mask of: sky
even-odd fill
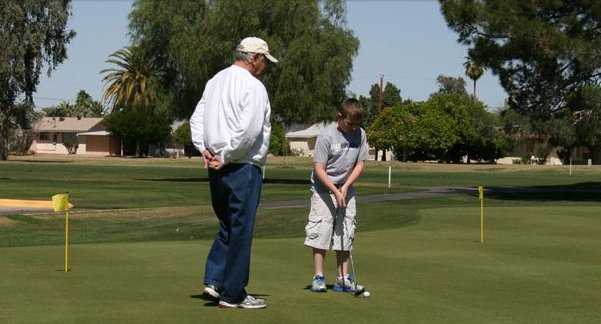
[[[466,79],[468,92],[472,92],[472,83],[464,74],[463,64],[467,55],[467,47],[457,43],[457,35],[447,27],[438,2],[433,0],[393,1],[365,1],[352,0],[347,2],[347,24],[360,42],[359,52],[354,61],[352,76],[348,91],[357,95],[368,95],[370,87],[383,75],[384,83],[391,82],[401,89],[401,95],[404,99],[425,100],[437,89],[436,76],[443,74]],[[110,54],[128,45],[129,41],[127,25],[131,1],[125,0],[101,1],[73,0],[73,14],[68,25],[78,33],[68,46],[68,59],[49,76],[43,75],[34,99],[37,107],[45,107],[58,104],[62,100],[73,101],[78,91],[83,89],[98,101],[101,97],[103,87],[101,70],[110,67],[105,61]],[[478,97],[493,110],[503,105],[506,95],[497,78],[487,71],[478,81]]]

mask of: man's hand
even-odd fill
[[[202,158],[205,170],[208,167],[209,165],[215,158],[215,156],[208,150],[204,150],[202,153]]]
[[[215,157],[209,162],[208,167],[212,169],[217,170],[221,169],[224,165],[219,159],[217,156],[213,156]]]

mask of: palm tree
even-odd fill
[[[156,83],[156,79],[153,65],[143,54],[142,50],[136,46],[130,46],[114,52],[106,62],[116,65],[116,67],[102,70],[100,74],[105,74],[103,81],[105,85],[103,100],[110,106],[112,111],[118,110],[124,107],[149,107],[156,97],[154,86]]]
[[[474,87],[473,92],[473,96],[476,100],[477,99],[476,90],[476,84],[477,80],[481,77],[484,72],[484,68],[473,61],[470,57],[466,57],[466,62],[463,64],[465,68],[465,73],[469,78],[473,80]]]

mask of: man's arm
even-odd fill
[[[206,87],[202,97],[198,103],[193,114],[190,119],[190,126],[192,142],[197,149],[201,152],[201,156],[204,164],[204,168],[207,168],[208,164],[214,157],[212,153],[205,148],[204,139],[204,114],[206,102],[205,94],[207,90],[206,91]]]

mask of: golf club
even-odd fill
[[[351,265],[352,277],[353,278],[354,290],[353,295],[356,297],[370,297],[370,292],[366,291],[365,287],[358,288],[358,278],[356,270],[352,253],[352,248],[350,248],[348,252],[349,252],[349,257]],[[340,210],[341,212],[342,208],[337,208],[337,216],[341,216],[342,226],[341,245],[341,249],[345,248],[343,244],[344,242],[343,238],[344,236],[345,223],[344,220],[344,215],[341,215]],[[345,285],[345,280],[343,276],[343,285]],[[333,222],[336,223],[336,220]],[[354,237],[353,240],[354,242]]]

